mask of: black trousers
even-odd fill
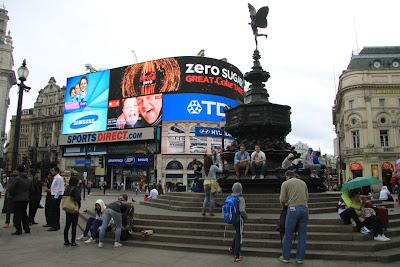
[[[51,225],[51,211],[50,213],[51,207],[51,197],[52,197],[50,193],[47,193],[45,203],[45,215],[46,223],[47,225]]]
[[[40,203],[40,199],[33,199],[29,201],[29,222],[32,223],[35,221],[35,216]]]
[[[64,230],[64,242],[69,242],[68,237],[69,230],[71,227],[72,225],[71,234],[71,243],[75,243],[76,239],[76,231],[78,219],[78,213],[69,213],[65,212],[66,216],[66,222]]]
[[[351,224],[351,220],[352,218],[355,222],[357,231],[361,231],[359,230],[366,224],[361,222],[360,221],[358,217],[358,216],[353,208],[348,208],[345,210],[339,215],[344,223],[347,224]]]
[[[373,215],[371,216],[366,218],[365,222],[368,229],[372,230],[374,237],[378,236],[379,235],[383,234],[383,226],[381,222],[377,216]]]
[[[51,227],[58,229],[60,229],[60,204],[62,197],[63,196],[59,196],[56,200],[53,195],[50,198],[50,223]]]
[[[24,231],[26,232],[30,232],[28,217],[27,213],[27,209],[28,201],[24,201],[22,202],[14,202],[15,212],[14,210],[13,222],[17,232],[20,233],[22,233],[22,229],[23,226]],[[22,222],[22,226],[21,225]]]

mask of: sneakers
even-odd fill
[[[279,260],[284,263],[289,263],[289,260],[284,259],[282,255],[281,257],[280,255]]]
[[[365,234],[363,235],[368,235],[370,232],[370,230],[366,227],[365,226],[360,229],[360,233]]]
[[[91,237],[83,243],[88,244],[95,243],[95,240]]]
[[[374,238],[375,241],[380,241],[382,242],[389,241],[383,237],[381,236],[383,235],[379,235],[375,237]]]
[[[98,245],[99,248],[103,248],[103,242],[99,242]]]
[[[296,263],[299,264],[303,264],[303,260],[296,260]]]
[[[256,175],[253,175],[251,179],[254,180],[256,177]]]
[[[124,246],[122,244],[118,242],[114,242],[114,248],[118,248]]]
[[[260,176],[260,179],[264,179],[264,175],[262,173]]]
[[[390,241],[391,239],[387,237],[383,234],[381,236],[385,239],[387,240],[385,241]]]
[[[81,241],[82,239],[86,238],[83,234],[76,238],[77,241]]]

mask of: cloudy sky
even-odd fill
[[[166,57],[195,55],[203,48],[207,57],[226,58],[244,73],[250,70],[252,63],[252,53],[255,46],[249,22],[247,2],[236,0],[170,1],[88,0],[2,0],[10,17],[8,26],[14,41],[15,71],[25,57],[30,71],[27,84],[33,88],[30,93],[24,95],[23,109],[33,107],[38,91],[45,86],[52,75],[59,85],[65,85],[67,77],[84,74],[86,62],[98,68],[113,68],[133,63],[132,49],[136,52],[138,62]],[[262,57],[261,62],[265,70],[270,72],[271,77],[267,84],[271,102],[292,106],[292,132],[287,138],[290,143],[305,142],[315,149],[320,147],[323,153],[333,153],[333,141],[334,135],[331,112],[340,73],[347,67],[353,53],[365,46],[391,46],[400,44],[398,32],[400,1],[382,1],[357,0],[313,1],[309,0],[299,1],[280,0],[260,1],[253,0],[252,4],[257,8],[268,4],[270,11],[268,17],[267,40],[259,38],[259,47]],[[7,117],[16,113],[17,85],[11,89],[11,103]]]

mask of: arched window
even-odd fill
[[[166,169],[174,170],[183,169],[183,166],[181,162],[174,160],[172,161],[171,161],[167,164]]]
[[[187,169],[188,170],[194,170],[194,162],[192,161],[188,164]],[[197,163],[201,166],[203,166],[203,163],[201,161],[197,160]]]

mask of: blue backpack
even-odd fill
[[[230,195],[232,196],[228,196],[224,202],[222,209],[223,216],[226,223],[229,224],[239,224],[240,222],[239,200],[239,196],[234,196]]]

